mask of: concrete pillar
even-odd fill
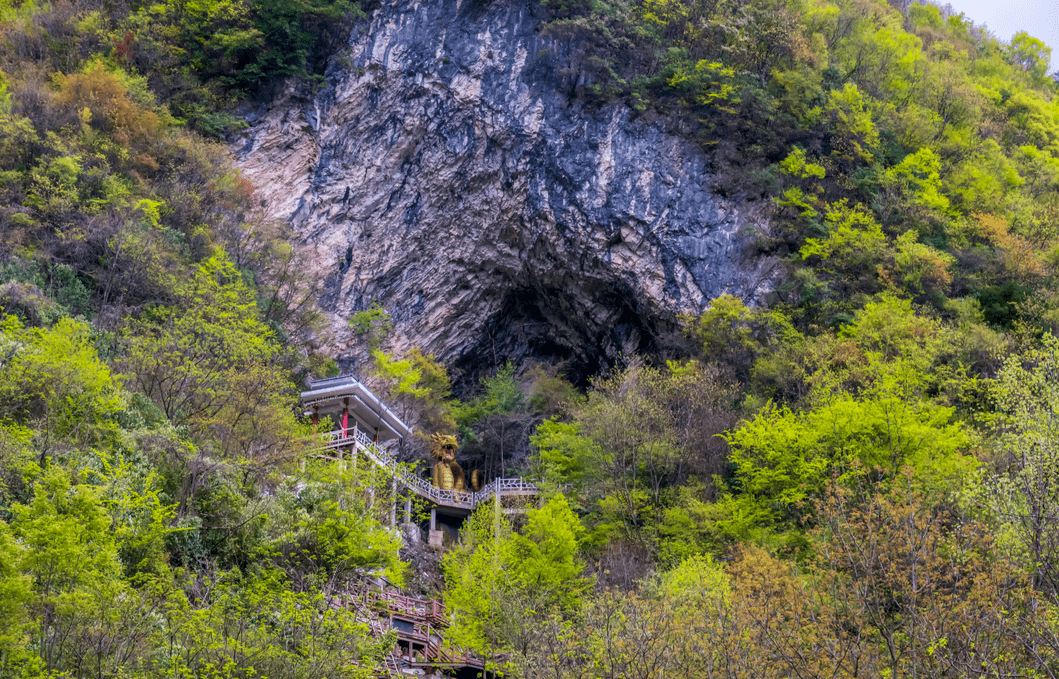
[[[432,507],[431,510],[430,525],[430,529],[428,533],[428,544],[435,549],[442,549],[444,544],[444,535],[443,531],[437,529],[437,524],[436,507]]]
[[[396,481],[391,478],[390,489],[390,496],[389,500],[390,506],[390,524],[391,528],[396,528],[397,503],[396,490]]]
[[[405,523],[411,523],[411,511],[412,505],[411,496],[405,498]]]

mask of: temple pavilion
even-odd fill
[[[320,438],[316,448],[318,455],[339,460],[363,458],[392,472],[394,480],[405,492],[405,523],[411,520],[411,494],[418,495],[428,502],[430,509],[428,542],[435,547],[443,547],[443,529],[452,528],[452,535],[458,535],[458,528],[478,504],[487,501],[495,502],[499,511],[502,497],[536,496],[540,492],[535,484],[522,478],[495,478],[477,491],[445,489],[433,485],[432,481],[407,473],[380,444],[396,441],[412,434],[412,430],[367,387],[351,375],[309,381],[309,390],[301,393],[304,413],[316,426],[329,418],[333,424],[332,431],[317,434]],[[396,505],[391,510],[391,525],[396,527]]]
[[[362,432],[375,444],[403,438],[412,434],[412,430],[383,403],[372,391],[351,375],[343,375],[338,377],[310,380],[309,390],[301,393],[305,416],[310,417],[317,426],[322,418],[330,417],[335,427],[335,431],[345,433],[347,437],[355,438],[356,432]]]

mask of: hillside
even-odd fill
[[[509,677],[1055,676],[1059,671],[1059,338],[1059,89],[1044,44],[1023,33],[1004,43],[938,5],[868,0],[596,0],[557,2],[250,0],[0,3],[0,677],[380,677],[392,643],[341,602],[370,575],[447,604],[451,639]],[[523,513],[478,510],[463,527],[463,541],[436,552],[415,547],[429,507],[396,532],[389,522],[402,491],[383,469],[318,459],[296,398],[306,379],[352,369],[418,431],[391,451],[424,477],[429,434],[457,433],[460,464],[487,477],[533,476],[546,492]]]

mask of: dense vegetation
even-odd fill
[[[1055,340],[1059,234],[1059,86],[1047,72],[1051,50],[1023,32],[1002,44],[962,17],[933,5],[852,0],[775,0],[544,2],[552,17],[544,30],[580,59],[569,80],[587,106],[623,101],[645,115],[664,116],[696,135],[711,155],[719,189],[769,202],[769,225],[757,234],[760,252],[784,262],[787,281],[762,309],[722,296],[701,317],[684,319],[694,350],[657,367],[638,362],[595,381],[586,398],[567,398],[532,429],[529,466],[550,483],[569,514],[551,511],[551,533],[542,532],[537,513],[516,533],[501,518],[487,549],[475,524],[475,550],[447,557],[449,592],[461,637],[522,676],[616,677],[713,676],[1054,676],[1059,669],[1057,637],[1059,468],[1054,420],[1059,340]],[[523,544],[527,536],[552,550],[554,568],[543,573]]]
[[[256,214],[252,187],[233,170],[223,146],[202,138],[235,124],[225,107],[291,73],[309,77],[317,59],[360,11],[344,3],[270,2],[63,3],[0,2],[0,470],[0,676],[370,676],[385,650],[351,611],[331,605],[364,570],[379,570],[402,582],[397,539],[378,522],[388,518],[383,480],[302,458],[306,428],[294,418],[295,383],[308,371],[325,372],[314,283],[301,278],[304,268],[279,227]]]
[[[372,385],[423,431],[459,431],[465,465],[496,475],[535,474],[549,491],[525,516],[480,512],[441,563],[442,592],[454,619],[453,637],[519,677],[791,676],[1055,676],[1059,671],[1059,339],[1059,102],[1046,47],[1023,33],[1004,44],[935,6],[860,0],[585,1],[545,3],[546,34],[573,47],[572,79],[585,106],[619,101],[690,130],[710,152],[720,190],[739,190],[772,206],[758,248],[787,266],[786,282],[763,308],[724,296],[686,324],[689,351],[656,364],[638,357],[579,394],[555,367],[499,368],[468,401],[454,401],[446,368],[426,353],[388,354],[386,309],[366,309],[352,320],[374,360]],[[293,405],[298,380],[330,371],[314,288],[282,228],[257,214],[252,187],[233,170],[215,137],[240,125],[231,108],[294,75],[308,87],[366,7],[342,1],[276,0],[42,3],[0,2],[0,676],[371,677],[386,647],[334,601],[368,571],[406,581],[389,515],[388,479],[310,459]]]

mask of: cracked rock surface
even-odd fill
[[[340,361],[348,368],[363,358],[347,327],[349,317],[377,301],[392,315],[396,331],[389,347],[399,352],[416,345],[461,369],[466,384],[502,362],[563,361],[575,381],[620,362],[622,355],[663,352],[674,340],[678,313],[700,313],[712,298],[729,291],[752,302],[769,289],[774,263],[746,254],[755,210],[719,199],[711,190],[706,157],[694,141],[668,131],[662,121],[640,116],[622,103],[592,109],[571,98],[569,45],[540,35],[540,20],[530,7],[503,0],[488,4],[469,0],[383,0],[383,6],[355,29],[348,48],[332,60],[325,85],[310,96],[287,91],[232,145],[241,169],[258,188],[271,216],[290,221],[324,288],[320,303],[332,318]]]

